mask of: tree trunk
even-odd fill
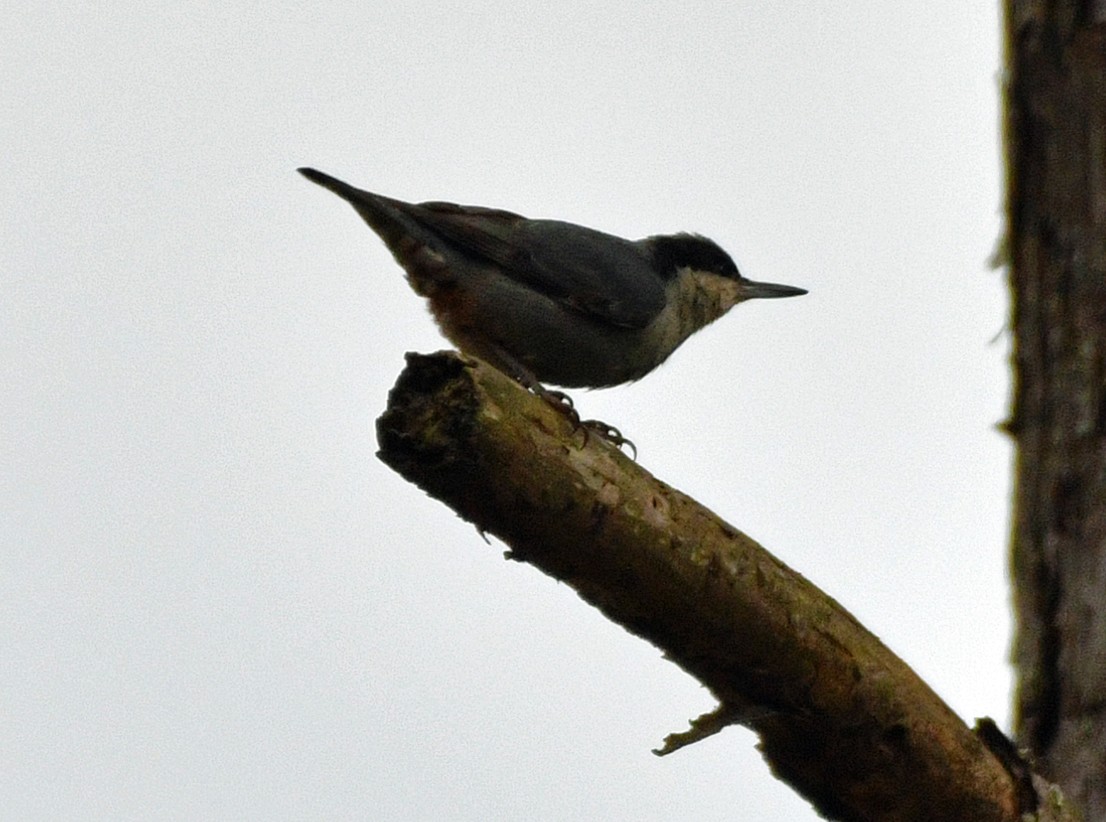
[[[1014,659],[1018,678],[1015,712],[1017,742],[1033,751],[1042,774],[1058,783],[1089,820],[1106,820],[1106,23],[1106,4],[1099,2],[1017,2],[1006,2],[1008,212],[1015,374],[1010,431],[1017,444],[1012,546],[1015,617]]]

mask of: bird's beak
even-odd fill
[[[746,280],[741,282],[740,299],[743,300],[763,298],[780,298],[804,295],[809,292],[805,289],[787,285],[758,282]]]

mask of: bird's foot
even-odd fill
[[[636,445],[630,440],[624,437],[617,428],[598,420],[584,420],[579,423],[585,433],[592,432],[621,450],[624,444],[632,450],[632,458],[636,463],[637,455]]]
[[[630,448],[635,462],[637,457],[637,449],[633,442],[623,436],[618,428],[597,420],[581,420],[572,400],[568,395],[562,392],[541,387],[534,391],[554,408],[567,418],[574,430],[582,430],[584,434],[584,444],[586,445],[588,436],[593,433],[620,449],[625,445]]]
[[[537,392],[544,400],[568,419],[573,426],[574,430],[580,427],[581,421],[578,412],[575,410],[573,400],[566,394],[560,391],[552,390],[541,387]]]

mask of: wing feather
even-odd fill
[[[641,244],[570,223],[550,220],[529,220],[511,212],[443,203],[425,203],[411,207],[410,215],[466,253],[492,262],[509,276],[541,292],[570,309],[615,326],[638,329],[647,326],[663,308],[665,301],[665,281],[654,269],[649,251]]]

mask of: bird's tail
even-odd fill
[[[299,168],[299,172],[309,180],[331,191],[349,203],[369,226],[381,237],[397,261],[407,272],[416,290],[425,294],[430,284],[426,278],[440,280],[444,275],[440,264],[441,238],[420,219],[420,207],[415,205],[359,189],[313,168]]]
[[[329,190],[347,201],[392,250],[396,252],[395,245],[403,236],[418,232],[417,225],[406,212],[408,204],[378,195],[352,186],[336,178],[312,168],[301,168],[297,170],[309,180]]]

